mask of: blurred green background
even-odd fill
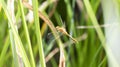
[[[58,43],[56,42],[56,38],[60,39],[63,44],[63,46],[65,46],[64,50],[65,58],[65,66],[68,67],[108,67],[108,61],[107,59],[105,45],[104,47],[105,39],[104,30],[106,26],[105,27],[103,16],[103,11],[102,7],[101,2],[100,0],[39,0],[35,0],[34,4],[37,3],[37,6],[33,5],[33,7],[37,8],[36,13],[38,9],[44,16],[49,17],[49,20],[51,20],[54,26],[54,28],[57,26],[64,27],[68,33],[70,35],[78,41],[78,43],[73,43],[72,39],[69,37],[58,31],[56,32],[58,32],[60,36],[56,37],[53,36],[52,32],[50,28],[41,17],[39,19],[37,14],[36,16],[34,12],[32,16],[32,14],[28,8],[24,8],[27,6],[23,4],[25,1],[28,2],[31,0],[19,0],[17,1],[11,0],[13,1],[8,0],[1,0],[0,7],[0,67],[14,67],[18,66],[20,67],[27,66],[27,62],[28,63],[28,67],[37,67],[41,66],[42,67],[42,62],[39,61],[43,61],[43,67],[45,62],[46,67],[58,67],[59,63],[59,57],[60,55]],[[13,4],[14,10],[13,8],[14,19],[12,19],[11,13],[12,9],[6,8],[11,5],[8,4],[9,1],[12,5],[12,1],[15,3]],[[43,60],[40,59],[41,51],[43,48]],[[39,39],[38,35],[42,36],[40,42],[39,41],[38,43]],[[38,19],[33,18],[33,15],[37,17]],[[39,46],[40,43],[42,44],[42,47]],[[120,1],[116,0],[118,4]],[[9,22],[11,18],[12,22]],[[38,22],[40,23],[38,24],[34,24]],[[39,30],[40,32],[42,34],[39,34]],[[14,29],[16,30],[18,31],[14,31]],[[118,8],[120,7],[115,7]],[[14,28],[11,27],[13,26]],[[16,26],[17,28],[14,27]]]

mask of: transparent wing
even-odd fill
[[[57,33],[60,35],[55,38],[52,33],[48,33],[47,37],[49,42],[47,43],[49,43],[56,40],[56,39],[60,38],[63,34],[60,32]]]

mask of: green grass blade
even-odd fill
[[[104,47],[105,47],[104,42],[105,42],[105,38],[103,33],[99,26],[97,19],[95,16],[94,12],[90,4],[89,0],[84,0],[84,3],[88,14],[94,26],[98,26],[100,28],[95,28],[96,31],[103,46]]]
[[[45,57],[44,55],[43,48],[43,47],[41,35],[40,30],[39,18],[38,9],[38,1],[36,0],[32,0],[33,8],[34,19],[36,31],[37,41],[38,46],[39,44],[39,51],[40,59],[41,67],[46,67],[45,60],[44,56]]]
[[[7,17],[9,21],[8,23],[9,23],[11,29],[17,43],[16,47],[17,45],[19,49],[20,50],[23,61],[25,64],[25,66],[30,67],[31,67],[29,62],[25,51],[22,43],[16,29],[14,25],[9,12],[4,1],[0,1],[0,3],[1,3]]]
[[[19,5],[22,17],[23,23],[24,28],[27,41],[30,54],[31,61],[32,63],[32,67],[35,67],[35,63],[32,50],[30,39],[28,30],[25,18],[25,16],[22,4],[21,0],[18,0],[18,5]]]
[[[14,62],[14,66],[20,67],[19,62],[19,60],[17,54],[16,45],[13,34],[11,29],[9,29],[10,40],[11,44],[12,52]]]
[[[4,46],[0,55],[0,60],[1,64],[0,62],[0,67],[2,67],[4,60],[4,56],[6,55],[9,45],[9,36],[7,36],[5,42]]]

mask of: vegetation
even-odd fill
[[[45,0],[47,1],[41,0],[11,0],[0,0],[0,67],[41,67],[65,67],[107,67],[108,65],[107,61],[108,62],[106,54],[105,37],[104,30],[106,26],[104,23],[103,17],[103,13],[101,4],[100,0]]]

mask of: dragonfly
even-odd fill
[[[73,42],[74,40],[74,43],[78,43],[78,41],[70,35],[69,35],[64,27],[56,26],[56,30],[58,31],[59,36],[56,37],[53,41],[59,38],[63,35],[65,35],[72,39]],[[53,37],[52,33],[48,33],[48,37],[51,38]]]
[[[68,34],[65,28],[65,21],[63,24],[62,18],[59,16],[60,21],[60,25],[63,25],[60,27],[61,26],[56,26],[56,29],[57,31],[62,33],[62,34],[67,36],[72,39],[75,43],[78,43],[78,41],[70,35]],[[56,38],[56,39],[60,37],[61,35],[61,34],[57,37]],[[49,32],[49,34],[50,34],[50,33]]]
[[[56,28],[57,30],[58,31],[69,37],[76,43],[78,43],[78,41],[70,35],[69,35],[64,27],[57,26]]]

